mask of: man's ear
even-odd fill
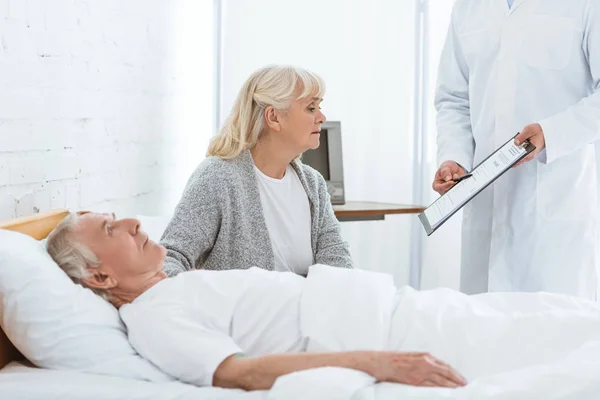
[[[87,277],[82,278],[82,282],[87,286],[91,288],[107,290],[116,287],[117,282],[114,278],[107,274],[99,268],[95,267],[88,267],[87,270],[90,275]]]
[[[272,130],[278,132],[281,130],[280,117],[279,112],[272,106],[267,106],[264,111],[264,116],[266,125]]]

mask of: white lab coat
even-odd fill
[[[506,0],[458,0],[454,7],[447,39],[441,57],[435,101],[438,133],[438,163],[452,159],[469,170],[528,124],[539,122],[545,132],[546,148],[537,159],[509,171],[465,206],[463,212],[461,290],[467,293],[491,291],[548,291],[595,299],[598,286],[599,236],[597,167],[594,143],[600,136],[600,0],[516,0],[510,10]]]

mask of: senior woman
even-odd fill
[[[163,270],[170,276],[195,268],[216,270],[225,269],[245,269],[255,266],[269,270],[289,271],[306,276],[308,267],[316,263],[348,268],[353,266],[347,243],[341,237],[339,223],[334,214],[324,178],[315,170],[301,162],[300,157],[303,152],[318,147],[320,126],[326,119],[320,108],[325,86],[321,78],[309,71],[289,66],[268,66],[253,73],[241,88],[232,110],[218,135],[210,142],[207,157],[190,177],[180,201],[161,239],[161,244],[168,250]]]

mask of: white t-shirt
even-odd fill
[[[275,271],[289,271],[306,276],[308,269],[313,263],[313,255],[311,243],[311,217],[309,201],[305,190],[293,167],[289,164],[283,179],[277,179],[267,176],[255,166],[263,213],[270,238],[275,258]]]
[[[307,343],[300,330],[300,299],[305,279],[297,274],[274,272],[254,267],[247,270],[228,270],[224,271],[198,270],[181,273],[158,283],[129,304],[123,305],[119,310],[122,319],[127,327],[129,340],[134,349],[143,357],[168,374],[182,381],[201,386],[211,386],[214,372],[223,360],[233,354],[242,353],[251,356],[279,353],[305,351]]]

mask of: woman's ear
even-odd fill
[[[267,106],[264,111],[264,116],[267,127],[272,130],[279,132],[281,130],[280,117],[279,112],[272,106]]]
[[[86,277],[82,278],[82,282],[87,286],[91,288],[107,290],[113,288],[117,285],[117,281],[112,277],[103,272],[100,268],[88,267],[87,270],[90,275]]]

